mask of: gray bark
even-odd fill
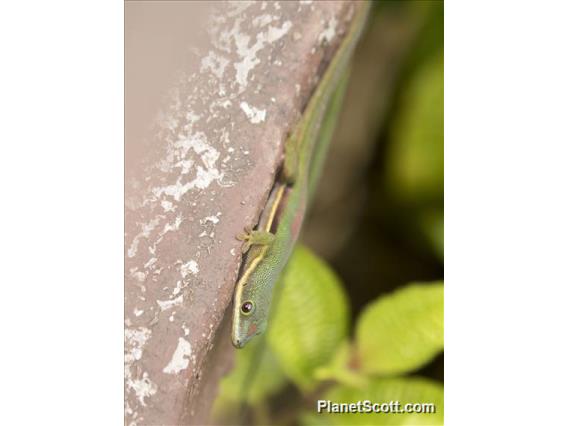
[[[207,424],[219,380],[230,368],[234,353],[229,336],[231,298],[241,259],[239,241],[234,238],[247,225],[255,225],[282,159],[285,137],[299,118],[321,70],[341,40],[358,3],[346,1],[238,2],[233,3],[147,2],[126,3],[126,97],[125,274],[125,424]]]

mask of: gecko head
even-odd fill
[[[242,348],[255,336],[264,332],[267,326],[266,315],[263,308],[258,306],[251,300],[235,300],[235,304],[233,314],[232,341],[233,345],[237,348]]]

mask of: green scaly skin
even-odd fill
[[[286,143],[284,164],[281,179],[277,181],[271,193],[256,230],[245,229],[246,233],[237,237],[245,242],[242,249],[246,254],[234,295],[232,338],[233,345],[240,349],[252,338],[266,330],[274,286],[284,270],[299,235],[311,193],[314,189],[331,135],[334,122],[344,93],[348,63],[361,32],[370,6],[368,2],[359,6],[350,29],[330,63],[319,84],[311,98],[299,124]]]

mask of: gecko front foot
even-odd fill
[[[237,239],[244,242],[242,249],[242,253],[246,253],[252,245],[271,245],[274,240],[275,235],[269,232],[257,230],[253,230],[249,227],[246,227],[244,233],[237,235]]]

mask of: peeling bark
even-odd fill
[[[129,57],[129,51],[144,54],[129,26],[151,21],[153,14],[167,26],[176,22],[188,32],[171,37],[151,37],[155,55],[162,51],[164,63],[170,50],[176,72],[154,72],[162,81],[146,98],[138,91],[145,84],[126,90],[125,283],[125,424],[206,424],[220,378],[230,369],[234,352],[228,335],[230,304],[241,258],[239,241],[234,238],[245,226],[256,224],[280,163],[287,134],[298,120],[322,70],[344,35],[358,3],[346,1],[297,2],[171,3],[127,3],[126,79],[136,79],[152,62]],[[171,47],[172,40],[189,43]],[[138,115],[128,113],[144,104]]]

